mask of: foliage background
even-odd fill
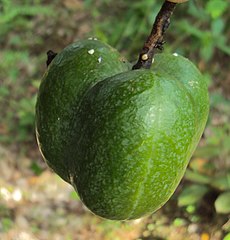
[[[230,4],[224,0],[191,1],[178,6],[171,20],[171,24],[166,36],[165,52],[176,52],[189,58],[197,65],[204,75],[210,90],[210,115],[204,135],[191,161],[185,177],[170,201],[158,212],[147,218],[137,221],[125,223],[107,221],[95,217],[82,206],[73,190],[47,169],[38,152],[34,135],[34,109],[38,87],[42,76],[46,68],[46,52],[50,49],[58,52],[71,42],[92,36],[108,43],[121,51],[131,61],[135,61],[162,2],[150,0],[137,1],[87,0],[53,0],[0,0],[0,239],[51,239],[197,239],[229,239],[230,224],[229,220],[230,206],[230,104]]]

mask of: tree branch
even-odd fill
[[[169,1],[165,1],[160,10],[156,18],[150,35],[147,39],[140,53],[139,58],[137,62],[133,67],[132,70],[144,68],[145,69],[149,69],[151,66],[155,52],[156,48],[157,49],[163,50],[164,39],[163,41],[163,36],[170,24],[170,18],[177,4],[177,3],[173,2]],[[179,2],[178,0],[176,1]]]

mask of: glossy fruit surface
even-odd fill
[[[65,180],[74,186],[84,204],[94,213],[104,218],[121,220],[138,218],[157,210],[170,198],[182,178],[190,158],[197,145],[202,134],[207,120],[209,106],[207,87],[201,74],[191,62],[183,57],[164,54],[156,55],[152,70],[130,70],[130,64],[124,61],[116,51],[99,41],[91,40],[76,43],[68,47],[55,57],[43,79],[39,92],[36,110],[36,127],[37,137],[41,151],[48,165]]]
[[[59,175],[66,181],[70,183],[70,173],[72,170],[72,162],[75,161],[72,151],[69,146],[76,137],[75,133],[77,127],[75,121],[77,114],[77,110],[82,97],[89,88],[97,82],[110,76],[126,71],[130,69],[130,64],[124,60],[116,50],[105,44],[95,40],[87,40],[74,43],[68,46],[54,58],[43,78],[39,90],[36,108],[36,134],[41,152],[48,165]]]

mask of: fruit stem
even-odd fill
[[[158,49],[163,50],[163,44],[165,43],[163,39],[163,36],[170,24],[170,18],[177,4],[169,1],[165,1],[156,17],[152,30],[143,47],[140,53],[139,58],[137,62],[133,67],[132,70],[144,68],[145,69],[149,69],[151,66],[155,52],[155,49]]]
[[[48,68],[49,65],[55,57],[57,54],[58,53],[56,53],[51,50],[50,49],[47,53],[47,59],[46,64]]]

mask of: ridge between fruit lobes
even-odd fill
[[[121,220],[138,218],[157,210],[168,200],[175,190],[181,179],[191,156],[198,143],[204,129],[208,114],[208,97],[207,88],[202,76],[192,63],[184,58],[161,54],[155,58],[153,70],[136,70],[115,75],[96,84],[83,97],[76,120],[77,127],[76,140],[74,145],[76,152],[76,165],[74,169],[72,184],[87,207],[96,214],[104,218]]]
[[[110,76],[129,70],[131,67],[129,63],[125,61],[117,51],[108,45],[93,39],[89,40],[79,41],[68,46],[56,56],[48,68],[43,78],[39,89],[36,107],[36,135],[41,152],[45,160],[50,167],[67,182],[70,182],[69,173],[73,166],[73,153],[69,146],[75,136],[75,130],[76,126],[75,122],[78,106],[85,92],[94,84]]]

